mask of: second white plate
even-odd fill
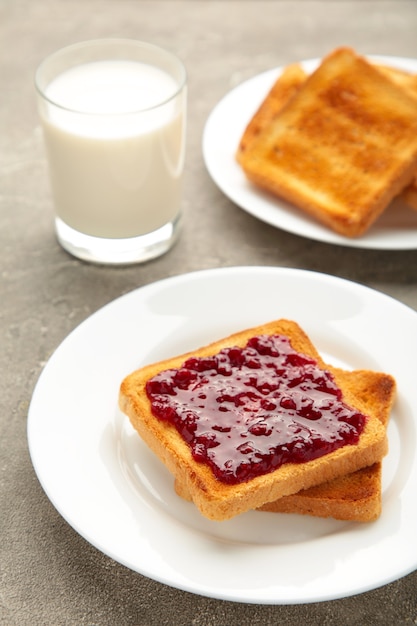
[[[235,160],[236,149],[246,126],[282,70],[277,68],[258,75],[241,84],[226,95],[213,110],[206,123],[203,136],[203,154],[207,169],[213,180],[226,196],[244,210],[262,221],[288,232],[327,243],[360,248],[402,250],[400,249],[417,249],[417,212],[398,201],[384,213],[364,236],[354,239],[341,236],[315,221],[306,214],[283,200],[273,198],[248,182],[242,170]],[[391,65],[417,74],[417,60],[392,57],[372,56],[371,59],[381,64]],[[307,72],[313,71],[319,62],[316,58],[301,63]]]

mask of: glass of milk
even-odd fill
[[[179,59],[169,52],[150,44],[134,40],[104,39],[75,44],[52,54],[41,63],[35,77],[39,112],[43,128],[55,209],[55,227],[58,240],[63,248],[78,258],[97,263],[116,264],[142,262],[165,253],[177,238],[181,218],[182,184],[184,164],[187,84],[185,68]]]

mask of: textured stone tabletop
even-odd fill
[[[408,625],[417,623],[417,572],[361,595],[320,603],[273,606],[230,602],[196,595],[151,580],[124,567],[89,544],[58,513],[42,489],[31,464],[26,435],[27,415],[32,393],[44,365],[67,334],[100,307],[127,292],[157,280],[195,270],[241,265],[277,266],[315,270],[370,286],[417,310],[417,250],[387,251],[334,246],[292,235],[255,219],[230,202],[210,179],[203,161],[201,143],[205,121],[213,107],[230,89],[258,73],[292,61],[321,56],[342,43],[355,47],[359,52],[417,58],[417,1],[404,1],[236,1],[40,0],[0,0],[0,364],[0,624],[7,626],[127,626],[176,624],[190,626],[299,625]],[[35,68],[45,56],[64,45],[100,37],[128,37],[151,41],[175,52],[187,66],[189,82],[189,112],[183,232],[176,246],[166,255],[147,264],[118,268],[89,265],[70,257],[58,246],[53,232],[52,209],[41,132],[36,113],[33,80]]]

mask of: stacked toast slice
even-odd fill
[[[174,475],[176,492],[185,498],[192,500],[203,515],[214,520],[225,520],[252,509],[306,513],[360,521],[377,519],[381,506],[381,461],[387,450],[386,426],[395,393],[395,382],[391,376],[365,370],[350,372],[325,364],[311,341],[297,323],[289,320],[278,320],[258,327],[245,330],[183,355],[144,367],[131,373],[123,380],[120,390],[120,408],[128,415],[136,431]],[[329,377],[341,392],[344,401],[353,411],[365,416],[364,428],[356,441],[322,453],[317,457],[298,460],[290,459],[255,476],[236,483],[223,482],[207,463],[195,458],[190,442],[183,437],[174,423],[156,413],[149,390],[157,378],[166,398],[159,397],[158,402],[179,402],[178,395],[168,384],[169,380],[188,380],[185,364],[192,363],[195,371],[201,371],[194,361],[203,359],[204,370],[213,359],[223,363],[225,351],[242,349],[256,337],[281,337],[288,341],[301,359],[313,360],[320,371],[320,377]],[[214,378],[214,389],[222,389],[221,397],[230,397],[233,385],[227,375]],[[264,413],[265,401],[272,398],[261,397],[262,421],[275,419],[280,412]],[[237,422],[246,419],[245,408],[237,409],[239,402],[232,402]],[[179,409],[188,419],[195,408],[181,401]],[[291,393],[295,400],[305,387],[299,383]],[[236,365],[238,376],[246,376],[243,365]],[[210,389],[198,387],[196,382],[201,397],[210,393]],[[249,389],[250,399],[256,404],[256,391]],[[253,434],[244,441],[256,446]],[[321,393],[312,392],[312,397],[324,399]],[[268,374],[263,371],[257,371],[257,378]],[[206,420],[204,410],[198,419]],[[318,436],[313,423],[313,438]],[[228,430],[217,427],[215,437],[219,431]],[[283,423],[283,433],[289,427]],[[215,433],[209,432],[205,436],[212,437]],[[270,447],[276,445],[271,438]],[[293,400],[286,396],[287,403]]]
[[[417,208],[417,77],[389,67],[376,66],[349,48],[338,48],[327,56],[311,75],[307,75],[299,64],[288,66],[276,82],[246,128],[238,147],[236,157],[247,177],[252,183],[276,196],[286,200],[341,235],[348,237],[359,237],[366,232],[397,195],[402,194],[403,200]]]

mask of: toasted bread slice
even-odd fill
[[[244,159],[244,152],[250,144],[275,118],[281,110],[299,90],[308,76],[300,64],[295,63],[285,67],[274,83],[272,87],[246,127],[239,144],[236,156],[238,162]],[[406,90],[411,97],[417,98],[417,75],[389,66],[382,66],[375,63],[374,67],[398,86]],[[417,172],[412,182],[400,192],[400,198],[410,207],[417,210]]]
[[[376,415],[369,414],[357,443],[349,444],[315,459],[299,463],[289,462],[268,473],[259,475],[239,484],[228,484],[218,479],[207,464],[198,462],[194,459],[190,447],[170,422],[160,420],[153,415],[146,390],[147,382],[161,372],[179,369],[188,358],[217,355],[222,349],[235,346],[243,348],[251,338],[261,335],[283,335],[289,339],[294,350],[313,358],[320,368],[329,372],[343,392],[344,402],[358,411],[366,414],[366,406],[343,377],[339,370],[325,364],[304,331],[293,321],[279,320],[240,332],[195,351],[144,367],[128,375],[121,384],[119,401],[121,410],[128,415],[134,427],[149,446],[165,464],[179,482],[186,487],[193,501],[202,514],[211,519],[224,520],[282,497],[347,474],[380,461],[387,451],[387,439],[384,427]]]
[[[396,195],[410,183],[417,168],[417,101],[390,78],[349,48],[339,48],[326,57],[316,71],[309,76],[283,107],[243,148],[240,142],[236,156],[248,179],[258,186],[289,201],[338,233],[348,237],[357,237],[365,233]]]
[[[331,517],[335,519],[349,521],[366,522],[375,521],[381,514],[381,491],[382,463],[378,462],[369,467],[364,468],[355,472],[289,496],[285,496],[262,506],[259,510],[281,513],[303,514],[319,517]],[[347,371],[340,370],[340,375],[352,389],[356,397],[362,401],[368,413],[374,414],[383,424],[387,426],[395,396],[396,386],[394,378],[387,374],[365,370]],[[186,487],[175,480],[175,490],[178,495],[187,500],[191,501],[191,496]]]

